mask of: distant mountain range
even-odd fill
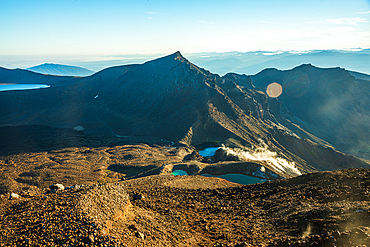
[[[368,74],[370,74],[370,49],[355,49],[353,50],[325,50],[295,51],[262,51],[240,52],[230,52],[218,53],[214,52],[192,53],[186,54],[187,58],[199,66],[213,73],[221,75],[231,72],[242,74],[253,75],[267,68],[274,68],[284,70],[291,69],[301,64],[311,64],[318,67],[328,68],[329,67],[340,67],[352,71]],[[44,64],[29,68],[29,70],[45,74],[72,76],[87,76],[108,67],[143,63],[162,55],[133,55],[114,56],[110,58],[103,57],[102,60],[86,61],[79,61],[67,60],[66,64],[72,63],[79,67],[56,64]],[[4,64],[9,61],[3,61]]]
[[[207,143],[224,144],[228,147],[246,150],[261,150],[265,156],[279,155],[281,163],[277,164],[267,161],[261,161],[267,169],[282,177],[295,176],[301,172],[310,172],[320,170],[331,170],[351,167],[368,166],[367,163],[353,156],[338,152],[334,148],[364,158],[370,158],[368,130],[370,126],[368,106],[370,102],[369,89],[370,81],[355,78],[350,72],[339,68],[321,69],[308,64],[286,71],[267,69],[253,76],[249,76],[230,73],[222,77],[194,65],[177,52],[171,55],[140,64],[113,67],[105,69],[91,76],[82,78],[41,75],[22,70],[0,69],[0,83],[20,83],[36,77],[52,87],[38,90],[0,92],[0,126],[24,125],[42,125],[56,128],[73,129],[77,126],[82,130],[81,134],[98,138],[109,136],[120,138],[134,137],[149,138],[156,137],[174,145],[198,146]],[[278,82],[283,87],[283,94],[278,98],[271,98],[265,93],[267,85],[272,82]]]
[[[266,68],[291,69],[301,64],[311,64],[320,67],[340,67],[359,72],[370,74],[370,49],[365,49],[363,50],[348,51],[342,50],[315,50],[303,52],[296,52],[278,51],[274,52],[266,51],[247,52],[205,53],[189,54],[188,58],[199,66],[218,74],[222,75],[227,73],[232,72],[250,75],[255,74]]]
[[[46,63],[40,65],[28,68],[27,69],[27,70],[38,73],[50,75],[67,76],[88,76],[93,74],[94,72],[90,70],[84,68],[73,66],[64,65],[58,64]]]

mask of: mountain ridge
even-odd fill
[[[264,70],[257,74],[251,77],[254,85],[261,90],[265,90],[270,83],[276,82],[283,86],[283,92],[279,99],[289,113],[285,115],[289,120],[305,129],[309,132],[325,140],[330,143],[341,151],[365,158],[369,158],[369,152],[366,148],[367,133],[366,129],[369,127],[367,123],[370,113],[365,106],[369,101],[369,97],[365,93],[370,89],[368,81],[355,78],[351,72],[339,67],[335,68],[319,68],[309,64],[301,65],[291,70]]]
[[[61,76],[88,76],[93,74],[96,73],[92,71],[87,69],[75,66],[66,65],[50,63],[46,63],[28,68],[26,70],[42,74],[54,75]]]
[[[27,84],[44,84],[55,85],[70,79],[70,77],[59,76],[51,75],[44,75],[31,71],[30,71],[23,69],[9,69],[1,67],[0,68],[0,79],[1,79],[0,83],[6,83]]]

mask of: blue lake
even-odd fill
[[[251,184],[262,183],[266,181],[267,181],[267,179],[263,179],[250,176],[242,174],[235,174],[229,173],[231,174],[218,175],[218,176],[207,174],[201,174],[202,176],[209,177],[216,177],[224,179],[229,181],[232,182],[246,185]]]
[[[21,90],[27,90],[36,89],[49,88],[50,86],[51,85],[37,84],[0,84],[0,91],[4,91]]]
[[[232,182],[246,185],[251,184],[262,183],[266,181],[267,181],[267,179],[263,179],[250,176],[242,174],[231,174],[233,173],[229,174],[219,175],[218,176],[207,174],[201,174],[202,176],[209,177],[216,177],[224,179],[229,181]],[[176,170],[171,173],[171,174],[176,176],[180,176],[187,175],[189,174],[185,171],[181,170]]]
[[[211,157],[215,155],[215,152],[221,147],[209,147],[211,148],[207,148],[203,150],[199,151],[199,154],[204,157]]]

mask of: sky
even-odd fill
[[[176,51],[184,53],[246,51],[304,50],[321,49],[370,48],[370,0],[260,0],[188,0],[184,1],[144,0],[107,0],[101,1],[89,0],[0,0],[0,63],[8,59],[33,59],[39,57],[69,57],[90,59],[128,54],[170,54]]]

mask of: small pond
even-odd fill
[[[0,91],[4,91],[21,90],[25,90],[38,89],[47,88],[51,87],[49,85],[39,84],[0,84]]]
[[[171,175],[178,176],[182,176],[187,175],[189,174],[185,171],[181,170],[176,170],[172,172]]]
[[[242,174],[237,174],[229,173],[231,174],[217,175],[219,176],[207,174],[201,174],[202,176],[209,177],[216,177],[224,179],[229,181],[232,182],[246,185],[251,184],[262,183],[266,181],[267,181],[267,179],[263,179],[250,176]],[[185,171],[181,170],[176,170],[171,173],[171,174],[176,176],[180,176],[187,175],[189,174]]]

